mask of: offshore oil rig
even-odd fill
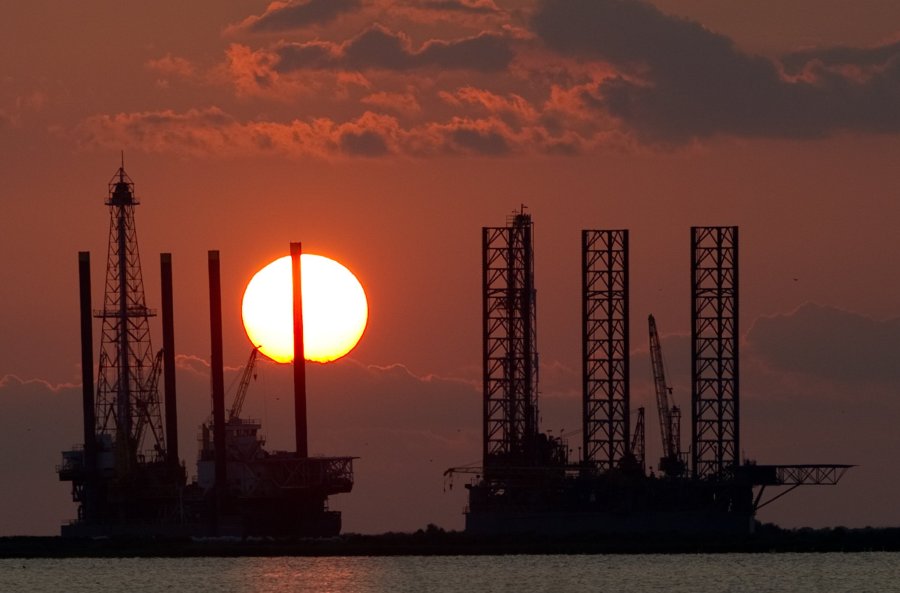
[[[223,356],[220,258],[217,250],[208,252],[213,413],[201,427],[202,441],[198,462],[198,480],[188,484],[178,449],[174,338],[172,257],[167,253],[161,254],[163,348],[155,353],[151,345],[150,320],[156,313],[146,305],[134,217],[134,186],[122,164],[109,184],[110,230],[103,309],[91,311],[90,253],[79,252],[79,264],[84,444],[62,453],[63,460],[58,469],[59,480],[71,482],[73,499],[78,505],[77,519],[61,528],[63,537],[123,535],[332,536],[341,532],[341,515],[327,508],[328,496],[353,489],[353,457],[309,457],[307,446],[306,390],[300,274],[300,243],[290,243],[293,264],[295,451],[266,451],[258,422],[239,416],[255,358],[255,349],[226,419]],[[99,368],[94,391],[93,318],[102,322]],[[164,406],[159,398],[159,381],[163,378]]]
[[[570,463],[568,442],[539,431],[533,224],[523,207],[502,226],[482,228],[483,320],[483,465],[452,468],[446,474],[471,474],[465,531],[476,534],[675,533],[750,533],[754,528],[756,511],[801,485],[836,485],[850,466],[837,464],[763,465],[740,459],[739,308],[738,227],[692,227],[691,232],[691,314],[692,372],[690,445],[685,453],[681,444],[681,410],[671,402],[655,320],[649,317],[651,359],[663,454],[654,473],[645,471],[645,409],[638,408],[633,430],[631,425],[628,230],[582,230],[582,458]],[[786,487],[764,501],[768,487]]]

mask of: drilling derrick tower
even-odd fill
[[[109,239],[103,309],[93,312],[93,317],[101,319],[101,341],[95,394],[93,390],[94,379],[89,369],[93,363],[90,297],[90,261],[88,252],[79,253],[81,292],[84,431],[84,448],[64,452],[59,472],[60,480],[73,482],[73,500],[79,503],[78,521],[63,527],[63,535],[93,535],[166,531],[160,526],[177,524],[182,515],[179,500],[185,485],[185,473],[174,449],[167,453],[158,386],[163,367],[174,369],[174,353],[152,350],[149,319],[156,314],[146,305],[134,217],[135,198],[134,185],[121,165],[109,184],[108,205],[110,216]],[[171,256],[165,253],[161,258],[164,293],[165,342],[171,343],[171,297],[165,286],[171,287]],[[174,373],[167,380],[167,421],[173,444],[178,441],[175,433]]]
[[[524,509],[549,506],[558,492],[541,486],[563,479],[567,462],[567,447],[561,437],[552,437],[539,432],[538,397],[538,358],[536,346],[536,299],[531,216],[524,212],[524,207],[510,218],[505,227],[483,227],[482,232],[483,327],[483,467],[460,470],[478,474],[476,482],[468,485],[470,505],[466,517],[467,529],[488,532],[519,521],[515,517]]]
[[[107,204],[110,215],[109,240],[103,309],[91,311],[90,253],[79,252],[79,267],[84,445],[63,452],[63,462],[57,469],[60,481],[72,482],[72,499],[78,503],[78,519],[62,527],[62,535],[74,537],[114,536],[262,535],[331,536],[340,533],[340,512],[327,509],[328,496],[353,489],[352,457],[310,457],[307,453],[306,411],[299,276],[300,244],[291,244],[296,353],[300,362],[294,364],[297,452],[265,451],[259,422],[239,416],[259,351],[253,350],[227,421],[225,417],[221,290],[218,250],[209,252],[211,362],[213,401],[212,420],[202,426],[197,480],[187,485],[185,469],[178,455],[176,400],[172,262],[171,253],[160,254],[163,350],[154,353],[150,336],[150,318],[156,315],[146,304],[134,219],[134,184],[121,166],[110,183]],[[101,319],[99,371],[94,377],[93,320]],[[159,382],[163,374],[164,405],[160,400]]]
[[[149,319],[156,314],[146,306],[133,210],[138,203],[134,195],[134,185],[121,166],[110,184],[109,198],[106,202],[110,212],[109,240],[103,309],[94,314],[102,320],[101,343],[97,391],[96,414],[98,421],[98,435],[112,439],[117,474],[127,476],[138,462],[159,461],[165,457],[165,440],[162,427],[158,386],[161,369],[161,352],[156,356],[152,350]]]
[[[533,274],[532,223],[530,215],[523,213],[515,214],[509,227],[483,228],[484,340],[484,449],[483,453],[485,476],[492,477],[506,468],[535,465],[536,460],[537,420],[537,354],[535,344],[535,295]]]

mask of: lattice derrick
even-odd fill
[[[517,223],[511,227],[483,229],[484,334],[485,430],[485,463],[523,463],[528,459],[535,429],[536,401],[536,363],[534,351],[533,319],[534,313],[530,243],[530,222],[519,224],[517,216]]]
[[[159,355],[154,356],[150,335],[149,320],[154,314],[146,305],[134,216],[133,186],[121,168],[110,185],[110,198],[107,202],[110,212],[109,240],[103,309],[94,313],[102,322],[96,407],[99,432],[128,442],[116,444],[118,450],[128,451],[130,455],[142,455],[145,450],[156,458],[164,453],[165,445],[157,384],[161,368]],[[148,431],[151,443],[144,449],[143,442]]]

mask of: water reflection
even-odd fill
[[[408,593],[426,591],[430,593],[475,593],[483,591],[519,593],[566,592],[643,593],[649,591],[687,593],[788,591],[798,593],[829,591],[893,591],[900,580],[900,553],[866,553],[862,554],[739,554],[704,555],[401,557],[109,559],[0,559],[0,592],[115,592],[144,593],[201,591],[205,593]]]
[[[383,581],[382,574],[385,568],[370,558],[269,558],[239,559],[238,564],[246,591],[254,593],[299,593],[303,592],[342,593],[356,593],[366,591],[383,591],[378,584]]]

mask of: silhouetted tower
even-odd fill
[[[495,477],[499,468],[534,465],[537,461],[537,385],[538,367],[535,330],[535,295],[533,270],[532,221],[524,209],[513,216],[506,227],[483,227],[483,360],[484,382],[483,411],[484,448],[483,455],[485,477]]]
[[[165,456],[165,438],[163,432],[158,387],[162,358],[161,353],[153,355],[148,319],[156,314],[146,306],[134,217],[134,207],[139,203],[134,195],[134,184],[125,172],[123,164],[110,182],[108,204],[110,214],[109,240],[104,305],[95,315],[102,319],[101,343],[96,408],[98,434],[111,436],[113,443],[117,473],[125,476],[138,460],[157,461]]]
[[[738,255],[738,227],[727,227],[692,227],[691,249],[692,259],[692,465],[694,476],[702,478],[725,478],[739,463],[739,398]]]
[[[589,468],[605,471],[622,466],[625,461],[635,459],[631,448],[629,423],[630,419],[628,273],[628,230],[583,230],[582,234],[583,394],[583,433],[584,461]]]
[[[84,430],[85,448],[63,451],[63,463],[58,470],[60,481],[71,481],[73,500],[79,504],[78,520],[62,527],[63,536],[89,537],[114,533],[171,533],[171,527],[186,521],[184,500],[185,472],[177,455],[177,423],[174,378],[174,347],[154,353],[150,340],[149,319],[155,313],[146,307],[134,221],[134,185],[121,166],[109,184],[110,231],[103,308],[92,315],[101,319],[101,342],[95,398],[92,371],[87,370],[93,357],[90,294],[89,253],[79,253],[79,277],[81,300]],[[170,346],[174,343],[171,254],[161,254],[161,268],[164,342]],[[164,362],[169,372],[167,378],[167,426],[170,431],[170,439],[164,435],[158,386]],[[166,449],[166,441],[171,442],[171,451]]]

